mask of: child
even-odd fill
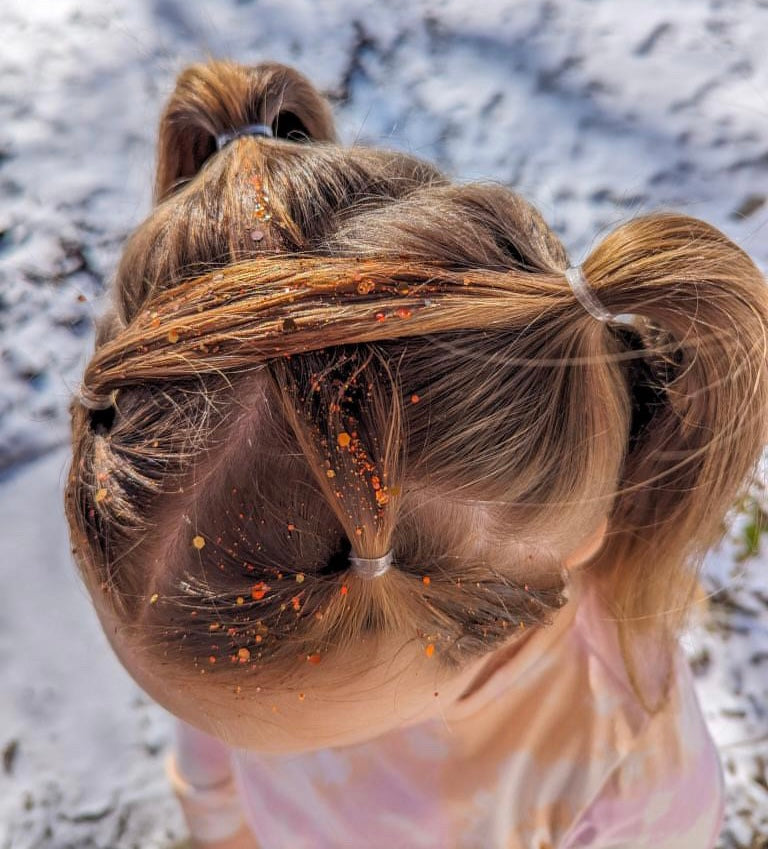
[[[114,283],[114,304],[98,324],[95,350],[72,408],[73,452],[65,502],[77,564],[112,646],[138,684],[176,716],[177,742],[165,765],[188,821],[193,847],[278,849],[577,849],[703,849],[714,846],[723,816],[723,776],[679,643],[704,553],[723,535],[723,518],[759,463],[768,421],[768,297],[762,275],[747,255],[721,232],[701,220],[667,211],[636,217],[606,236],[581,266],[571,267],[560,241],[529,202],[495,183],[453,184],[433,166],[408,154],[338,144],[328,103],[305,77],[283,64],[212,61],[183,70],[160,121],[154,209],[125,245]]]

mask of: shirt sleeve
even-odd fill
[[[231,766],[230,749],[221,741],[200,731],[176,717],[174,723],[175,741],[165,760],[165,770],[166,776],[181,806],[191,836],[201,843],[215,842],[234,836],[245,823],[239,791]]]
[[[174,717],[174,748],[179,773],[190,783],[200,789],[222,783],[230,778],[233,773],[231,762],[231,749],[221,740],[201,731],[177,717]]]
[[[651,719],[635,740],[634,744],[608,776],[596,798],[590,803],[564,837],[562,849],[714,849],[723,822],[725,798],[724,777],[719,754],[707,728],[699,706],[687,661],[680,655],[678,659],[677,691],[669,710],[662,711]]]

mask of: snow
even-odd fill
[[[537,205],[578,263],[607,231],[635,214],[670,207],[709,220],[742,246],[764,271],[768,265],[768,146],[765,129],[768,116],[768,4],[759,0],[644,0],[532,0],[526,3],[394,0],[385,4],[352,0],[226,0],[193,4],[174,0],[4,0],[0,14],[0,518],[6,552],[0,608],[1,725],[0,849],[167,847],[185,834],[181,816],[159,768],[170,730],[169,716],[142,694],[109,651],[71,562],[62,505],[68,434],[67,406],[93,345],[92,318],[98,315],[124,239],[149,211],[157,118],[179,69],[209,53],[250,63],[269,58],[294,64],[332,98],[341,139],[402,149],[434,161],[456,180],[491,179],[515,188]],[[768,573],[764,546],[745,562],[738,558],[748,518],[735,512],[728,540],[707,558],[706,589],[713,595],[703,621],[686,638],[703,707],[725,765],[729,803],[720,848],[768,846]]]

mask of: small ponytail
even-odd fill
[[[168,101],[160,119],[157,153],[158,157],[154,192],[155,202],[160,203],[180,184],[192,178],[217,150],[216,136],[247,124],[262,123],[272,128],[274,137],[296,141],[336,141],[336,133],[329,103],[306,77],[295,69],[277,62],[264,62],[252,67],[222,60],[188,66],[177,77],[175,89]]]
[[[611,514],[606,543],[590,566],[605,582],[605,601],[619,621],[619,631],[631,676],[642,676],[641,664],[647,669],[653,656],[629,651],[627,627],[638,633],[649,628],[674,638],[690,605],[703,556],[725,533],[723,518],[755,471],[768,436],[768,370],[766,330],[768,326],[768,289],[762,274],[747,255],[721,232],[700,219],[663,211],[631,220],[606,237],[583,264],[586,276],[601,302],[614,313],[637,313],[649,322],[635,332],[622,328],[619,333],[629,347],[643,352],[643,360],[627,366],[625,376],[632,405],[632,427],[618,492]]]

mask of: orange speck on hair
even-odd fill
[[[326,477],[331,478],[335,477],[336,472],[332,469],[327,469],[326,472]]]
[[[290,532],[294,531],[296,526],[293,522],[288,522],[287,525],[287,530]]]
[[[415,404],[419,402],[420,400],[420,395],[413,393],[410,398],[411,402],[411,403]]]
[[[357,292],[360,294],[366,294],[370,293],[373,289],[375,285],[374,281],[369,278],[364,278],[358,283],[357,288]]]
[[[155,328],[159,326],[161,322],[160,318],[156,317],[151,320],[150,325],[151,327]]]
[[[296,583],[300,583],[304,582],[305,578],[305,577],[304,573],[297,573],[295,577]]]
[[[431,578],[428,576],[423,576],[422,579],[423,584],[427,586],[431,584]]]
[[[240,596],[239,595],[236,599],[236,603],[237,605],[241,605],[244,604],[244,597]]]
[[[193,546],[199,550],[205,546],[205,541],[204,537],[200,535],[193,536],[192,542]]]
[[[258,643],[262,642],[263,637],[259,634],[256,634],[254,638],[255,642]]]
[[[355,534],[359,536],[363,535],[363,530],[364,530],[362,526],[356,526],[355,530]]]
[[[386,314],[382,312],[378,312],[375,314],[375,318],[377,322],[382,322],[386,320]]]
[[[307,656],[307,661],[315,665],[320,663],[321,657],[319,653],[315,653]]]
[[[351,440],[349,433],[343,431],[338,434],[337,440],[340,447],[346,447],[350,444]]]
[[[220,627],[220,623],[211,623],[209,626],[209,631],[214,631],[218,630],[221,626]]]
[[[250,660],[251,654],[249,650],[245,647],[241,647],[238,651],[237,655],[240,663],[244,663]]]
[[[434,654],[435,648],[434,644],[430,643],[426,646],[425,651],[425,653],[427,657],[432,657]]]
[[[253,599],[258,600],[263,599],[267,592],[270,588],[264,581],[260,581],[254,585],[251,590],[251,595]]]
[[[300,608],[300,600],[299,596],[294,596],[291,600],[293,609],[297,612]]]
[[[99,488],[96,492],[94,497],[94,501],[98,503],[104,499],[108,495],[107,489],[103,488]]]
[[[378,505],[383,505],[387,503],[390,499],[389,494],[382,489],[380,489],[375,491],[375,495],[376,499]]]
[[[348,593],[348,589],[347,585],[342,585],[340,589],[340,594],[345,597]]]
[[[179,338],[178,332],[174,330],[170,330],[167,336],[169,342],[174,343],[178,342]]]
[[[212,655],[208,658],[210,664],[215,664],[216,660],[216,657]]]
[[[525,624],[521,621],[519,624],[520,631],[525,629]]]
[[[150,604],[155,604],[159,598],[159,594],[154,592],[150,598]]]
[[[409,308],[405,307],[400,307],[396,309],[396,313],[399,317],[404,319],[412,316],[412,312]]]

